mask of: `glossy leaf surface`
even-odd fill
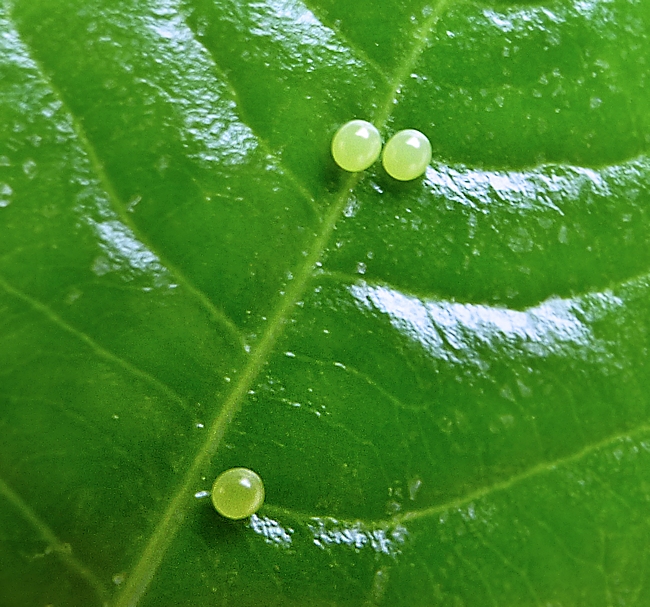
[[[0,605],[9,606],[204,607],[493,606],[600,607],[649,604],[650,482],[650,158],[650,4],[639,0],[521,2],[282,0],[0,0]],[[433,160],[423,179],[396,183],[376,164],[360,176],[343,173],[329,157],[331,136],[341,124],[356,117],[372,121],[386,139],[403,128],[418,128],[432,141]],[[258,513],[246,521],[225,521],[212,509],[208,491],[219,472],[238,465],[259,472],[267,499]]]

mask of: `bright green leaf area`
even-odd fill
[[[650,606],[650,3],[644,0],[545,0],[534,2],[423,0],[0,0],[0,606],[5,607],[595,607]],[[419,129],[432,141],[433,161],[423,177],[407,183],[394,182],[377,163],[360,175],[340,171],[330,157],[331,138],[341,124],[356,118],[373,121],[385,140],[403,128]],[[227,521],[214,512],[208,492],[220,471],[241,465],[264,479],[266,502],[249,520]]]

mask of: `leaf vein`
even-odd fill
[[[242,101],[239,93],[221,65],[214,51],[207,45],[203,41],[195,29],[188,20],[184,19],[185,24],[192,33],[195,42],[203,48],[209,56],[215,69],[231,96],[238,110],[237,114],[240,122],[248,128],[254,136],[263,152],[272,159],[284,175],[306,201],[317,217],[321,217],[322,211],[318,206],[314,197],[305,185],[285,163],[281,157],[272,147],[269,141],[254,128],[246,116],[245,105]]]
[[[389,528],[413,521],[431,518],[448,511],[462,508],[473,502],[481,500],[497,493],[506,491],[521,483],[579,462],[593,454],[626,440],[632,440],[638,436],[650,433],[650,423],[645,423],[627,431],[606,437],[600,441],[592,443],[573,453],[555,460],[542,462],[520,473],[469,492],[463,495],[440,504],[418,510],[413,510],[396,515],[389,519],[383,519],[371,520],[359,518],[349,519],[334,518],[340,522],[350,524],[357,522],[378,528]],[[318,516],[311,514],[278,506],[268,506],[274,510],[300,521],[307,521]]]
[[[411,52],[407,54],[401,64],[397,66],[394,77],[391,81],[393,92],[387,99],[385,104],[379,115],[380,117],[378,121],[383,124],[387,121],[403,85],[420,58],[427,48],[430,42],[430,34],[449,4],[459,0],[438,0],[428,18],[424,21],[422,26],[415,32],[414,36],[415,42],[412,47]]]
[[[608,448],[621,441],[634,438],[638,435],[650,432],[650,423],[640,425],[634,429],[611,436],[599,441],[585,446],[576,452],[552,461],[542,462],[518,474],[475,490],[464,495],[441,504],[420,510],[410,511],[395,518],[402,522],[432,517],[445,511],[459,508],[474,501],[486,498],[495,493],[509,490],[518,484],[568,465],[576,463],[601,450]]]
[[[111,352],[102,346],[85,333],[69,324],[54,312],[51,308],[8,283],[4,278],[0,275],[0,287],[10,295],[26,303],[33,309],[41,314],[60,329],[74,336],[88,346],[100,357],[120,367],[131,375],[151,385],[171,399],[177,402],[186,412],[190,411],[187,403],[177,392],[160,380],[129,362],[125,359]]]
[[[304,6],[316,17],[320,24],[330,30],[352,51],[364,62],[378,74],[386,84],[390,85],[391,81],[381,68],[379,64],[374,60],[362,49],[349,39],[336,24],[331,22],[323,17],[322,13],[311,3],[303,0]]]
[[[108,606],[108,591],[96,575],[73,554],[69,546],[60,540],[49,527],[1,477],[0,480],[0,496],[4,497],[40,535],[55,555],[72,571],[85,581],[94,591],[104,607]]]
[[[148,477],[151,484],[156,481],[151,475],[150,471],[143,466],[134,456],[99,429],[97,425],[93,423],[80,413],[62,402],[41,398],[8,394],[4,395],[0,394],[0,400],[5,399],[17,403],[22,402],[33,405],[42,405],[56,408],[60,414],[65,416],[94,437],[94,441],[100,442],[107,446],[119,457],[127,464],[134,467],[144,477]]]
[[[324,367],[328,367],[334,370],[339,370],[352,376],[362,381],[378,391],[383,396],[397,408],[410,412],[420,412],[428,407],[408,406],[397,397],[375,381],[372,377],[353,366],[347,363],[343,364],[332,361],[325,361],[301,354],[295,354],[295,359],[305,361],[312,364]]]
[[[320,258],[340,216],[347,202],[348,193],[361,177],[356,174],[350,174],[344,187],[330,209],[321,232],[306,259],[305,263],[294,279],[270,321],[267,330],[258,343],[240,377],[209,427],[206,439],[180,482],[178,490],[173,494],[158,524],[149,539],[115,603],[115,607],[135,607],[146,591],[167,550],[193,504],[188,500],[192,495],[192,488],[200,472],[217,451],[230,424],[238,412],[249,389],[266,363],[278,338],[283,332],[287,319],[307,288],[313,269]]]

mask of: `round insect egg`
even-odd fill
[[[333,158],[340,167],[349,172],[357,172],[365,170],[377,160],[381,151],[381,137],[378,130],[369,122],[362,120],[352,120],[339,128],[333,138],[331,148]]]
[[[235,520],[247,518],[256,512],[261,507],[265,495],[263,482],[259,475],[247,468],[232,468],[220,474],[214,482],[211,495],[212,502],[216,510],[224,517]]]
[[[388,141],[384,149],[382,160],[383,165],[387,173],[396,180],[405,181],[415,179],[424,173],[432,158],[432,148],[428,139],[422,132],[412,129],[406,129],[398,132]]]

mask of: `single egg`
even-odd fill
[[[256,512],[262,505],[265,493],[262,480],[258,474],[248,468],[232,468],[220,474],[214,482],[211,495],[212,502],[216,510],[224,517],[235,520],[247,518]]]
[[[432,154],[431,144],[426,136],[419,131],[412,129],[406,129],[398,132],[388,141],[384,149],[382,160],[383,165],[387,173],[396,180],[405,181],[415,179],[424,173],[431,160]]]
[[[381,137],[378,130],[369,122],[362,120],[352,120],[339,128],[333,138],[331,147],[333,159],[343,169],[350,172],[357,172],[365,170],[377,160],[381,151]]]

